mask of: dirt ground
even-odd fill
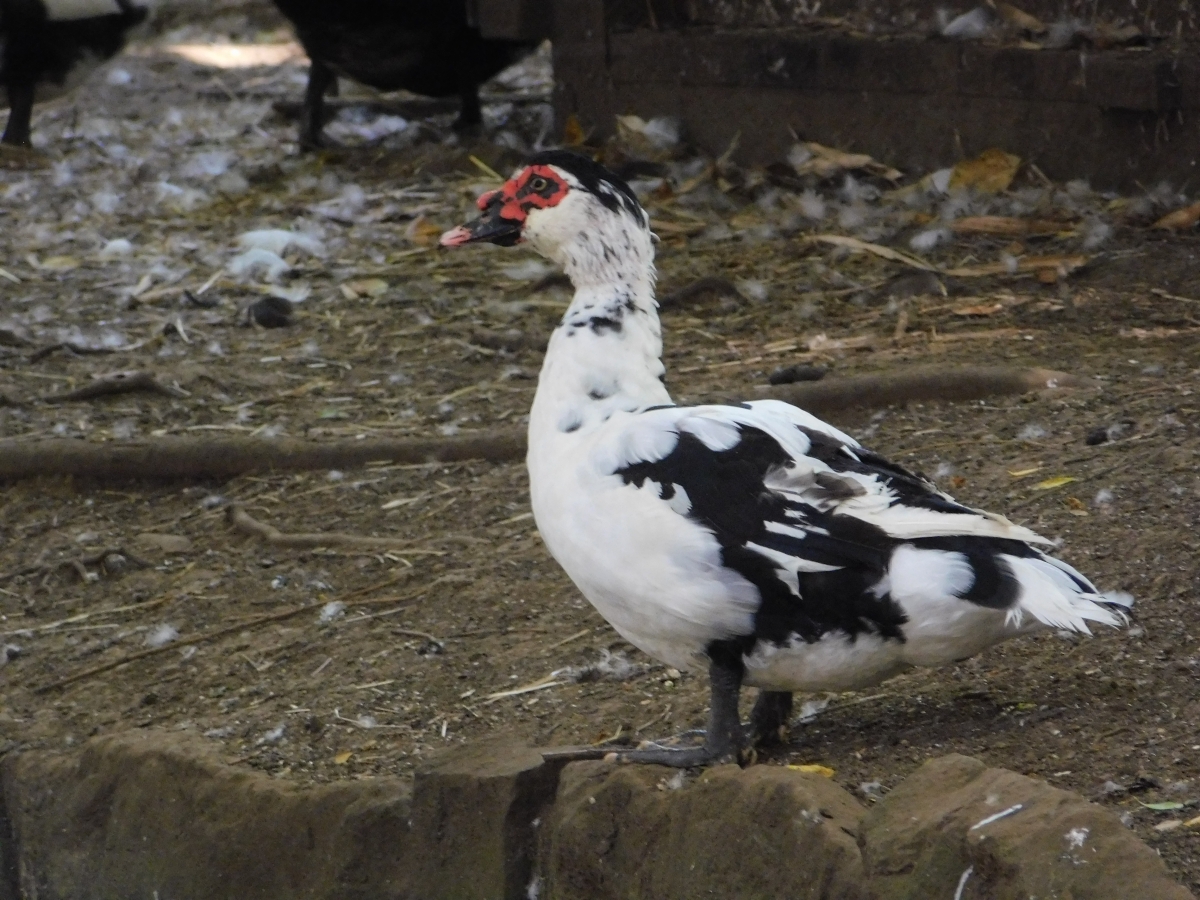
[[[1058,217],[1062,227],[1042,239],[942,234],[921,255],[948,269],[1037,255],[1086,256],[1045,279],[1024,271],[942,278],[947,294],[913,291],[910,265],[806,239],[830,232],[898,247],[948,213],[835,180],[776,183],[727,167],[711,177],[684,159],[667,187],[643,184],[659,235],[663,295],[710,275],[729,280],[740,295],[702,294],[663,311],[669,383],[680,402],[754,389],[778,366],[814,362],[838,376],[929,364],[1043,366],[1087,377],[1088,387],[975,402],[849,412],[835,422],[891,458],[928,473],[964,502],[1000,511],[1061,543],[1060,553],[1105,588],[1131,591],[1138,601],[1131,627],[1086,638],[1051,633],[1011,643],[950,669],[913,672],[863,694],[811,699],[787,746],[762,761],[823,764],[867,803],[929,757],[958,751],[1075,790],[1111,807],[1159,851],[1182,882],[1200,891],[1200,828],[1178,824],[1200,815],[1200,621],[1193,572],[1200,485],[1195,457],[1200,425],[1200,241],[1146,226],[1185,197],[1163,189],[1127,199],[1042,184],[1025,171],[1002,197],[967,202],[955,213],[1029,211]],[[39,110],[34,129],[50,167],[0,171],[0,435],[116,442],[164,435],[261,434],[323,439],[467,434],[525,422],[545,339],[569,296],[530,251],[490,248],[442,254],[431,247],[438,232],[469,216],[471,198],[492,183],[445,130],[452,114],[403,126],[370,107],[344,112],[335,131],[347,150],[300,157],[290,123],[270,103],[299,97],[305,64],[215,69],[169,53],[168,45],[233,37],[278,44],[289,37],[235,17],[162,35],[119,60],[68,99]],[[71,746],[93,735],[131,728],[185,729],[219,744],[230,762],[304,782],[407,773],[441,748],[499,733],[544,746],[661,737],[705,722],[706,678],[669,670],[623,644],[549,558],[531,519],[524,466],[479,461],[239,478],[227,483],[101,485],[53,479],[0,487],[0,747],[7,751]],[[548,108],[535,80],[507,86],[473,152],[501,168],[539,137]],[[285,549],[230,530],[223,507],[234,500],[255,519],[289,532],[338,531],[395,538],[394,550]],[[295,229],[312,245],[283,252],[291,269],[276,278],[231,274],[242,233],[261,228]],[[170,390],[58,403],[44,400],[117,371],[147,371]],[[247,327],[245,307],[271,292],[299,300],[291,326]],[[57,682],[155,647],[161,651],[61,686]]]

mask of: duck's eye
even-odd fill
[[[550,185],[546,178],[538,176],[531,180],[530,186],[533,191],[539,193],[543,191]]]

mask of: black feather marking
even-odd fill
[[[873,526],[852,517],[822,513],[812,507],[792,502],[764,486],[768,473],[791,462],[787,453],[773,438],[756,428],[741,426],[741,442],[726,451],[712,451],[691,433],[682,432],[674,450],[661,460],[636,462],[615,472],[627,483],[642,487],[647,480],[656,483],[661,497],[667,485],[683,487],[691,503],[689,517],[712,531],[721,545],[722,563],[755,584],[761,598],[753,632],[738,639],[747,653],[759,639],[781,644],[795,634],[812,643],[829,631],[840,631],[852,637],[865,632],[902,640],[903,611],[888,595],[878,596],[872,588],[882,580],[892,549],[900,543]],[[840,568],[831,572],[799,574],[800,597],[780,578],[774,563],[748,545],[753,544]],[[798,528],[809,524],[828,533],[811,532],[803,539],[767,531],[766,522],[781,522]],[[787,515],[789,511],[803,515],[808,521],[802,522]]]
[[[874,476],[889,486],[896,495],[891,505],[902,505],[946,513],[976,514],[974,510],[963,506],[941,494],[931,482],[919,473],[913,473],[869,450],[859,447],[850,447],[829,434],[802,426],[796,426],[810,439],[809,455],[827,465],[835,472]]]
[[[623,324],[619,319],[615,319],[608,316],[595,316],[587,320],[587,324],[595,334],[602,335],[607,329],[615,333],[620,333],[623,329]]]

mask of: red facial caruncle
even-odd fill
[[[523,241],[523,232],[528,214],[533,210],[553,207],[562,201],[571,189],[562,176],[550,165],[529,165],[497,190],[487,192],[478,198],[477,205],[482,213],[478,220],[450,230],[441,236],[439,244],[444,247],[455,247],[482,241],[509,246]]]
[[[501,189],[485,193],[478,198],[477,205],[480,210],[485,210],[498,199],[504,202],[498,213],[502,218],[512,221],[523,221],[531,210],[548,208],[557,205],[567,194],[569,187],[559,174],[552,167],[545,165],[534,165],[526,168],[504,184]]]

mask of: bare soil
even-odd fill
[[[747,190],[713,186],[710,205],[648,200],[663,237],[659,258],[663,294],[711,274],[740,285],[743,299],[703,294],[663,312],[669,382],[680,402],[753,389],[777,366],[812,361],[844,376],[928,363],[1044,366],[1091,378],[1095,387],[964,404],[927,404],[842,415],[835,422],[893,459],[927,472],[966,503],[999,511],[1061,542],[1060,554],[1106,588],[1128,590],[1138,599],[1133,625],[1088,639],[1051,633],[1002,646],[953,668],[909,673],[865,694],[836,696],[762,763],[823,763],[848,790],[877,781],[885,791],[927,758],[957,751],[1081,792],[1121,812],[1188,886],[1200,891],[1200,828],[1155,826],[1200,815],[1200,623],[1193,568],[1200,489],[1196,460],[1200,421],[1200,243],[1121,219],[1087,268],[1047,285],[1028,274],[944,280],[949,293],[888,302],[874,286],[910,271],[900,264],[804,241],[817,228],[770,227],[777,213]],[[540,349],[569,297],[526,250],[434,251],[432,237],[465,217],[488,180],[444,134],[451,113],[430,122],[419,139],[374,138],[333,154],[299,157],[292,124],[270,112],[270,100],[297,97],[304,66],[210,70],[166,53],[170,34],[117,61],[130,78],[100,76],[34,122],[51,168],[0,170],[0,265],[14,278],[0,281],[0,435],[113,442],[168,434],[253,433],[313,438],[462,434],[523,423],[533,395]],[[146,727],[195,732],[220,745],[229,762],[305,783],[410,772],[436,750],[501,732],[540,746],[659,737],[704,724],[707,680],[669,670],[623,644],[549,558],[531,519],[524,466],[480,461],[240,478],[227,483],[173,485],[32,481],[0,487],[0,643],[8,645],[0,678],[0,744],[6,751],[65,747],[97,734]],[[310,288],[289,328],[247,327],[244,309],[272,285],[221,274],[246,230],[305,228],[325,245],[323,255],[287,254],[294,268],[275,288]],[[285,532],[341,531],[396,539],[394,549],[289,549],[261,543],[226,525],[227,502]],[[148,371],[179,395],[138,393],[57,404],[38,399],[88,384],[98,373]],[[947,268],[998,259],[1011,239],[980,237],[952,240],[929,255]],[[493,143],[506,126],[494,124],[473,151],[499,168],[518,155]],[[1036,253],[1079,253],[1079,232],[1043,238]],[[505,112],[532,142],[540,113],[518,103]],[[57,687],[58,682],[161,644],[165,650]],[[187,301],[213,276],[211,309]],[[37,351],[62,342],[110,352]],[[1095,429],[1110,429],[1112,441],[1085,443]],[[98,250],[121,237],[132,250]]]

